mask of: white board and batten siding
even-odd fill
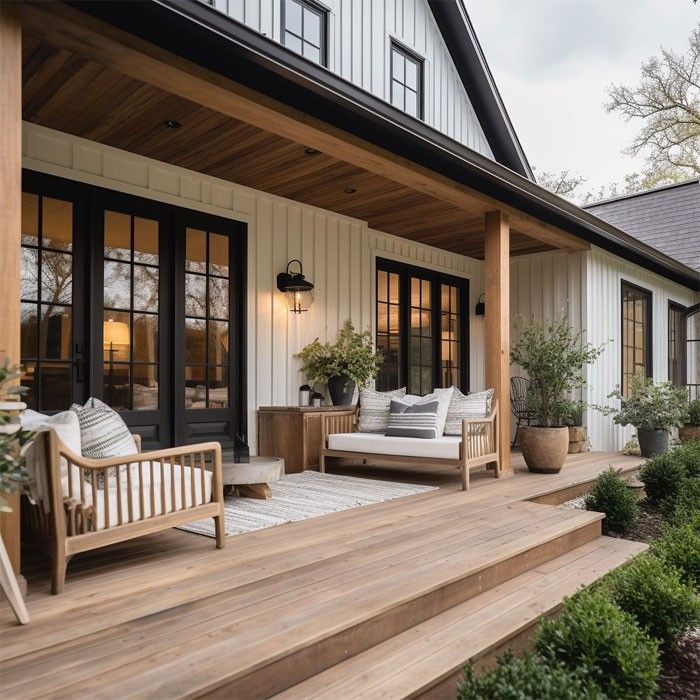
[[[588,380],[588,400],[593,404],[607,406],[613,403],[607,396],[621,381],[621,284],[623,280],[648,290],[652,295],[652,351],[653,377],[656,382],[668,380],[668,303],[675,302],[687,307],[700,302],[700,295],[685,287],[598,248],[594,247],[587,253],[588,263],[587,285],[588,301],[586,324],[590,342],[597,344],[609,341],[603,356],[590,370]],[[590,408],[587,417],[589,432],[594,438],[594,449],[605,450],[620,450],[635,432],[631,427],[623,428],[614,424],[612,418]],[[698,366],[689,368],[690,372],[698,373]]]
[[[374,329],[375,262],[377,255],[470,278],[471,389],[483,387],[483,319],[473,316],[474,305],[483,288],[483,263],[369,229],[365,222],[238,185],[26,122],[23,129],[23,167],[33,170],[244,222],[248,230],[247,291],[247,375],[248,438],[254,451],[257,443],[256,410],[258,406],[297,404],[299,386],[303,381],[295,354],[315,337],[333,341],[347,318],[359,329]],[[315,284],[315,301],[308,312],[300,315],[288,313],[283,295],[276,288],[276,277],[294,257],[302,261],[305,275]]]
[[[315,0],[317,5],[326,8],[328,19],[328,70],[387,102],[391,102],[390,56],[392,39],[401,43],[424,59],[424,120],[431,127],[490,158],[493,154],[465,89],[426,1],[420,0]],[[282,44],[282,0],[202,0],[239,22]]]

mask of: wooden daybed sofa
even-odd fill
[[[469,473],[471,469],[493,463],[496,478],[500,476],[500,457],[498,452],[500,425],[498,401],[494,399],[490,414],[484,418],[463,419],[461,436],[443,436],[431,439],[395,437],[374,433],[362,433],[357,431],[358,407],[323,415],[322,423],[322,442],[320,454],[320,471],[325,472],[327,458],[361,459],[367,462],[382,462],[453,467],[461,470],[462,490],[469,489]]]
[[[50,551],[53,559],[52,576],[52,593],[59,594],[64,586],[68,561],[75,554],[209,517],[215,518],[216,548],[223,548],[225,541],[221,448],[220,443],[212,442],[140,453],[140,436],[134,435],[138,454],[96,460],[84,458],[67,447],[53,430],[46,430],[37,436],[38,448],[45,450],[46,482],[43,489],[45,496],[23,504],[23,534]]]

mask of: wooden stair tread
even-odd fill
[[[542,546],[600,521],[601,515],[584,511],[569,511],[526,503],[513,503],[507,508],[456,517],[424,531],[430,517],[418,518],[401,530],[400,536],[386,539],[367,537],[359,551],[349,552],[289,571],[281,576],[258,571],[256,578],[248,579],[234,568],[213,572],[202,595],[194,600],[188,598],[191,581],[185,581],[170,590],[141,594],[126,603],[121,599],[82,609],[76,624],[85,625],[85,633],[63,644],[60,632],[52,644],[51,618],[47,619],[45,629],[35,629],[36,635],[47,635],[42,652],[33,639],[34,655],[29,664],[25,658],[6,664],[2,687],[13,688],[16,697],[36,697],[60,687],[65,695],[97,697],[107,686],[112,697],[154,692],[161,696],[203,693],[220,683],[248,674],[300,649],[372,620],[391,609],[434,592],[437,597],[450,582],[474,576],[475,595],[481,592],[480,571]],[[183,659],[192,672],[182,675]],[[113,623],[118,612],[124,615],[122,623]],[[170,633],[164,637],[159,631],[167,624]],[[113,622],[106,629],[104,619]]]
[[[563,597],[574,593],[580,586],[588,584],[645,549],[645,545],[613,538],[601,537],[514,578],[397,635],[275,696],[276,700],[292,700],[318,698],[400,698],[417,696],[436,684],[460,671],[469,659],[478,659],[534,623],[542,616],[556,611]]]

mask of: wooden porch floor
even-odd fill
[[[74,558],[70,565],[64,594],[51,597],[46,562],[37,556],[25,556],[30,626],[17,627],[5,605],[0,616],[3,655],[0,692],[3,698],[73,697],[80,698],[268,697],[284,691],[286,697],[401,697],[423,695],[453,697],[454,676],[469,657],[484,661],[507,643],[518,645],[540,615],[553,612],[562,597],[638,552],[640,545],[601,537],[598,515],[546,506],[577,494],[608,464],[631,471],[641,460],[617,454],[591,453],[570,456],[560,475],[528,474],[519,455],[514,455],[515,477],[496,481],[490,474],[475,474],[470,492],[459,491],[459,473],[426,470],[352,469],[371,476],[440,485],[440,490],[229,538],[224,550],[216,550],[211,539],[173,529]],[[418,663],[440,647],[444,651],[428,665]],[[482,625],[479,635],[469,632]]]

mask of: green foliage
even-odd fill
[[[700,591],[700,528],[689,521],[664,527],[662,537],[652,542],[650,546],[650,552],[668,567],[677,570],[684,582],[694,587],[696,591]],[[700,524],[700,511],[696,513],[697,524]]]
[[[634,616],[640,626],[656,639],[668,646],[685,631],[700,623],[700,604],[693,587],[683,582],[679,571],[667,564],[667,562],[655,556],[645,554],[636,557],[628,564],[612,573],[608,580],[612,600],[624,611]]]
[[[585,590],[566,601],[561,613],[556,618],[543,620],[535,637],[535,649],[550,663],[563,663],[567,668],[584,674],[598,685],[607,699],[640,700],[654,697],[659,671],[658,643],[647,635],[638,625],[631,615],[623,611],[603,594]]]
[[[664,504],[670,521],[673,525],[690,524],[699,523],[698,529],[700,530],[700,477],[692,477],[684,480],[676,495],[676,498],[672,502]],[[672,509],[668,508],[672,503]]]
[[[673,453],[683,466],[686,474],[689,478],[700,477],[700,440],[691,440],[673,448]]]
[[[635,375],[632,380],[628,397],[623,396],[618,386],[608,397],[620,400],[620,408],[605,408],[603,413],[615,415],[613,419],[615,423],[623,426],[632,425],[638,429],[668,429],[682,426],[687,416],[687,401],[685,389],[673,386],[670,382],[664,382],[657,384],[641,375]]]
[[[606,517],[604,523],[605,530],[623,534],[629,532],[637,521],[639,510],[636,496],[625,481],[614,468],[610,467],[598,476],[591,490],[585,498],[585,503],[588,510],[604,513]]]
[[[700,441],[690,441],[674,448],[663,454],[649,459],[640,472],[640,479],[645,485],[645,492],[650,502],[663,507],[666,513],[671,514],[675,508],[681,492],[687,491],[683,498],[692,500],[698,486],[684,484],[685,480],[700,477]]]
[[[688,417],[685,424],[692,426],[700,426],[700,399],[695,399],[689,403],[688,408]]]
[[[367,331],[360,333],[356,332],[351,322],[347,320],[335,343],[322,343],[317,339],[303,348],[298,355],[302,362],[301,370],[309,382],[327,383],[331,377],[344,377],[355,382],[362,387],[377,374],[379,366],[383,360],[382,356],[374,351],[371,333]]]
[[[522,700],[533,698],[540,700],[602,700],[603,696],[599,689],[585,680],[581,674],[567,669],[561,665],[546,663],[536,655],[527,654],[520,658],[516,657],[509,651],[498,658],[496,667],[477,676],[471,664],[466,667],[464,677],[458,688],[457,700]]]
[[[535,417],[535,424],[547,427],[563,425],[567,419],[581,404],[571,399],[574,391],[581,388],[584,383],[583,371],[585,366],[594,362],[603,351],[604,345],[596,347],[583,341],[583,331],[574,331],[565,314],[553,320],[544,322],[533,322],[522,327],[519,340],[512,347],[511,362],[520,366],[531,382],[526,402],[527,408]]]

